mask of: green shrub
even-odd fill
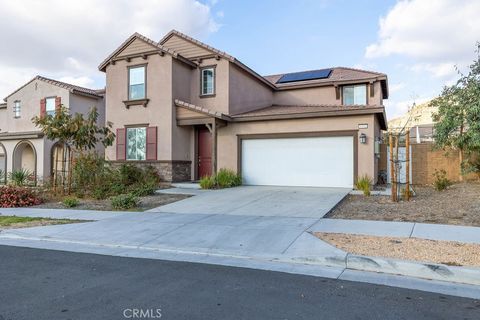
[[[120,182],[125,185],[128,186],[138,183],[140,179],[141,180],[144,173],[143,173],[142,169],[132,164],[122,164],[119,169],[120,178]]]
[[[33,179],[33,175],[29,170],[25,169],[21,168],[23,169],[13,171],[8,174],[9,179],[12,184],[16,186],[22,186],[27,185],[29,181]]]
[[[372,179],[366,175],[363,175],[357,179],[357,181],[355,185],[357,187],[355,188],[364,192],[362,193],[366,196],[370,196],[371,192]]]
[[[203,177],[200,181],[200,185],[202,189],[228,188],[233,187],[240,186],[242,183],[242,179],[240,175],[231,170],[222,168],[217,172],[219,173],[209,176]]]
[[[242,177],[233,171],[228,169],[220,169],[218,173],[216,175],[216,183],[219,188],[227,188],[234,187],[238,186],[242,184]]]
[[[72,208],[78,206],[79,202],[79,201],[76,197],[72,197],[68,196],[69,197],[65,197],[62,202],[63,202],[63,205],[68,208]]]
[[[146,183],[147,184],[132,185],[129,192],[138,197],[153,195],[158,188],[156,184]]]
[[[133,208],[137,206],[139,202],[139,198],[134,195],[130,193],[128,194],[124,194],[112,197],[111,200],[111,204],[113,209],[118,210],[125,210]]]
[[[199,183],[201,188],[204,189],[214,189],[216,186],[215,180],[214,176],[205,176],[201,178]]]
[[[439,191],[445,190],[447,187],[451,185],[451,181],[447,178],[447,174],[445,170],[443,169],[440,170],[436,169],[435,170],[433,174],[434,180],[435,178],[433,185],[436,190]]]

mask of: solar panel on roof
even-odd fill
[[[299,72],[286,74],[281,77],[277,82],[278,83],[286,83],[290,82],[303,81],[320,79],[324,79],[329,77],[332,71],[332,69],[320,69],[322,70],[318,70]]]

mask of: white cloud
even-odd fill
[[[212,4],[205,4],[195,0],[144,0],[140,2],[124,0],[91,0],[73,1],[51,0],[1,0],[0,5],[1,18],[0,23],[0,37],[4,45],[0,51],[0,97],[4,97],[23,83],[26,79],[30,79],[38,73],[50,77],[74,80],[80,83],[92,85],[92,79],[102,79],[97,70],[98,64],[130,35],[137,31],[155,40],[160,40],[163,35],[171,29],[177,29],[195,37],[202,37],[216,31],[219,27],[211,11]]]
[[[64,76],[66,77],[61,77],[57,80],[64,82],[71,84],[72,84],[83,87],[92,87],[92,86],[94,83],[94,79],[84,76],[78,77]]]
[[[407,85],[403,82],[401,82],[399,83],[390,84],[389,87],[389,91],[390,93],[394,93],[399,91],[405,88],[406,86]]]
[[[426,71],[433,75],[434,76],[440,78],[451,78],[456,76],[457,72],[455,68],[455,64],[446,62],[447,63],[434,63],[436,64],[428,63],[422,63],[414,64],[411,68],[412,71],[418,72],[422,72]]]
[[[476,41],[480,40],[480,20],[477,15],[480,10],[480,1],[460,0],[433,0],[429,1],[421,0],[401,0],[380,21],[379,38],[377,42],[368,46],[366,50],[366,58],[373,58],[383,57],[395,54],[411,57],[416,59],[442,63],[447,62],[462,63],[471,59]]]
[[[412,107],[414,103],[417,105],[430,101],[433,97],[415,97],[417,98],[412,98],[405,100],[398,101],[392,100],[388,100],[384,101],[386,109],[387,116],[389,120],[403,115]]]

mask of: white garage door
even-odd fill
[[[301,186],[332,187],[346,187],[351,188],[353,184],[353,136],[344,136],[340,137],[281,138],[271,139],[248,139],[242,140],[242,173],[244,184],[249,185]]]

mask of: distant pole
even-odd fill
[[[406,184],[405,196],[407,201],[409,201],[410,197],[410,148],[410,131],[407,127],[406,136]]]
[[[394,168],[393,163],[394,165],[393,158],[393,137],[392,133],[389,133],[389,148],[390,160],[389,158],[390,164],[390,173],[391,193],[391,200],[394,201],[395,201],[395,196],[394,177]]]

